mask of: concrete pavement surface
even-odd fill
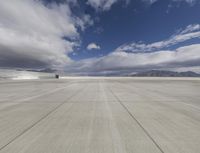
[[[0,153],[200,153],[200,78],[128,78],[72,77],[58,80],[40,80],[18,81],[0,81]]]

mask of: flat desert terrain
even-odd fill
[[[196,78],[128,78],[73,77],[64,79],[54,80],[4,81],[0,81],[0,153],[200,153],[200,79]]]

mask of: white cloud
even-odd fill
[[[87,3],[88,4],[97,10],[101,10],[105,11],[110,9],[112,5],[118,1],[119,0],[88,0]]]
[[[151,4],[155,3],[155,2],[159,0],[141,0],[144,2]]]
[[[192,5],[196,2],[198,1],[196,0],[174,0],[172,1],[179,2],[185,2]]]
[[[92,50],[96,49],[97,50],[101,49],[101,47],[95,43],[91,43],[87,46],[87,50]]]
[[[199,67],[200,65],[200,44],[195,44],[197,45],[193,45],[181,47],[175,50],[162,50],[157,52],[137,53],[116,52],[112,52],[112,53],[106,56],[99,58],[94,58],[88,59],[73,63],[67,66],[66,70],[71,73],[78,74],[85,74],[94,75],[115,73],[116,74],[131,73],[137,71],[153,69],[159,68],[162,69],[168,69],[173,68],[174,70],[178,69],[182,69],[187,70],[187,67],[191,69],[194,67]]]
[[[180,32],[181,34],[185,34],[196,31],[200,31],[200,24],[190,24],[192,25],[188,25],[185,29]]]
[[[1,67],[13,67],[17,66],[22,67],[44,67],[42,66],[51,67],[61,67],[67,63],[71,61],[67,54],[73,51],[73,48],[78,45],[79,34],[77,28],[77,27],[81,27],[84,31],[85,22],[89,23],[89,17],[85,17],[85,19],[81,19],[77,17],[73,17],[72,13],[68,4],[66,3],[61,5],[55,4],[49,4],[48,6],[44,6],[41,1],[31,0],[17,0],[7,1],[1,0],[0,11],[0,63]],[[63,37],[68,38],[68,40],[64,40]]]
[[[170,0],[173,2],[185,2],[191,5],[195,4],[197,1],[198,0]],[[147,3],[152,4],[160,0],[142,0],[142,1]]]
[[[106,11],[110,10],[112,6],[116,3],[120,1],[124,1],[127,5],[128,4],[132,1],[130,0],[87,0],[87,4],[94,8],[97,11]],[[173,2],[185,2],[191,5],[195,4],[197,0],[170,0]],[[152,4],[160,0],[140,0],[143,2],[151,5]]]
[[[152,44],[139,43],[135,43],[125,44],[117,48],[116,51],[136,52],[146,52],[159,50],[185,41],[196,38],[200,38],[200,25],[198,24],[193,24],[195,25],[190,25],[185,28],[185,29],[180,31],[180,32],[176,34],[171,36],[169,39],[157,42],[151,43]]]
[[[87,4],[94,8],[95,10],[100,11],[106,11],[110,10],[112,6],[116,3],[120,1],[124,1],[127,5],[128,4],[132,1],[130,0],[87,0]],[[196,0],[170,0],[173,2],[185,2],[191,5],[195,4],[198,1]],[[143,2],[151,5],[152,4],[158,1],[161,1],[159,0],[140,0]]]
[[[82,60],[78,62],[73,62],[67,66],[67,72],[80,75],[95,75],[124,74],[128,74],[139,71],[144,70],[158,69],[179,71],[182,70],[192,70],[196,72],[200,72],[198,69],[200,66],[200,44],[195,44],[187,46],[180,47],[176,49],[172,50],[167,50],[165,48],[179,43],[188,40],[195,38],[200,38],[200,24],[193,24],[195,25],[190,25],[173,35],[168,39],[163,41],[155,42],[151,44],[141,44],[134,43],[126,45],[121,46],[111,53],[103,57],[97,58],[93,58]]]
[[[107,11],[111,9],[112,5],[120,1],[124,1],[127,5],[130,1],[131,0],[87,0],[87,4],[94,8],[95,10],[100,11]]]
[[[73,48],[79,45],[79,35],[78,28],[84,30],[86,25],[92,25],[93,23],[89,15],[84,15],[80,18],[75,16],[72,13],[68,3],[60,5],[54,4],[49,4],[48,6],[44,6],[41,1],[35,0],[14,0],[10,1],[0,0],[1,3],[0,8],[0,67],[48,67],[55,68],[66,67],[68,72],[83,73],[89,74],[92,73],[103,73],[120,72],[123,68],[123,71],[131,71],[139,69],[145,69],[159,67],[169,68],[171,67],[180,68],[196,66],[200,66],[200,44],[182,47],[175,50],[164,50],[163,48],[191,39],[200,37],[200,25],[190,25],[175,35],[166,40],[157,42],[150,44],[133,43],[131,44],[121,46],[114,52],[106,56],[98,58],[94,58],[83,60],[77,62],[70,59],[67,54],[73,52]],[[106,1],[100,0],[88,0],[88,4],[93,5],[94,8],[105,10],[109,10],[113,4],[119,0],[110,0]],[[96,49],[100,49],[100,47],[94,43],[88,45],[88,50]],[[140,51],[148,51],[146,52],[134,53]],[[69,0],[66,2],[74,2],[76,1]],[[68,38],[65,41],[62,37]],[[128,53],[123,51],[131,51]],[[157,51],[155,52],[147,52],[149,51]]]

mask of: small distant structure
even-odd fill
[[[55,74],[55,78],[58,79],[59,79],[59,75],[57,74]]]

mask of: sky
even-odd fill
[[[74,75],[125,75],[154,69],[180,71],[189,71],[200,72],[200,0],[5,0],[0,0],[0,68],[32,70],[47,68]]]

